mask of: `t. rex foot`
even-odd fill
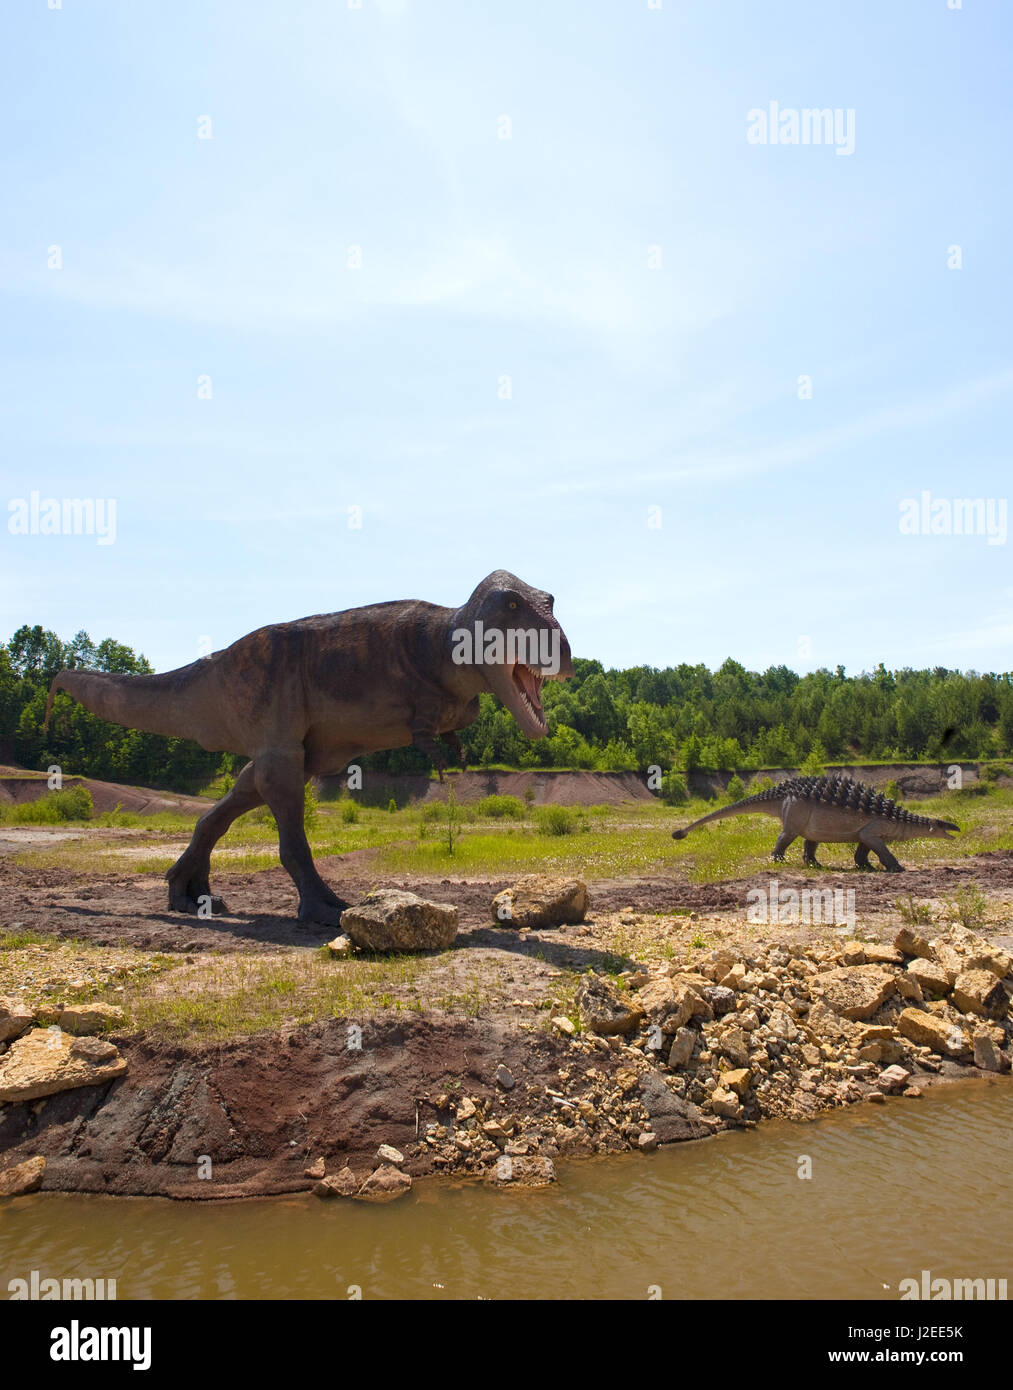
[[[771,858],[772,861],[778,863],[785,863],[785,854],[772,853]]]
[[[212,894],[206,878],[192,878],[186,881],[169,877],[169,910],[182,912],[189,915],[208,916],[210,907],[210,915],[227,915],[228,910],[221,896]]]
[[[803,861],[805,867],[820,869],[824,867],[819,861],[814,858],[808,858]]]
[[[313,924],[328,927],[335,927],[339,926],[341,915],[349,904],[332,894],[333,902],[321,896],[301,897],[299,906],[298,919],[301,924]]]
[[[168,905],[170,910],[203,917],[209,916],[208,908],[210,904],[210,916],[228,915],[228,909],[221,896],[209,894],[199,894],[195,897],[185,892],[170,891]]]

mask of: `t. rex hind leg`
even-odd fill
[[[854,860],[856,865],[859,870],[868,871],[873,871],[869,859],[869,845],[859,844],[854,856]]]
[[[299,892],[299,921],[332,927],[337,926],[342,912],[349,905],[333,892],[316,870],[304,829],[304,751],[301,745],[268,749],[256,754],[254,760],[254,777],[259,794],[267,803],[278,825],[280,861],[292,878]]]
[[[816,854],[819,842],[806,839],[804,842],[804,848],[803,861],[806,866],[817,868],[824,867],[817,862]]]
[[[891,872],[903,872],[903,866],[893,855],[882,840],[876,836],[867,836],[861,843],[877,855],[886,871]]]
[[[212,914],[221,914],[228,911],[222,899],[211,894],[209,882],[211,852],[215,845],[239,815],[263,803],[263,798],[255,785],[253,763],[248,763],[239,774],[232,789],[198,820],[187,849],[166,874],[169,886],[169,909],[192,914],[199,914],[203,901],[209,902]]]
[[[784,862],[786,850],[794,841],[798,836],[787,831],[783,831],[779,836],[776,842],[771,857],[776,862]]]

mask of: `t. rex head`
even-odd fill
[[[541,689],[544,679],[564,679],[574,674],[569,644],[553,613],[553,595],[531,587],[511,573],[500,570],[489,575],[475,589],[465,606],[456,612],[452,626],[452,659],[459,664],[473,666],[481,675],[488,688],[513,715],[525,736],[534,739],[546,736],[548,729],[541,702]]]

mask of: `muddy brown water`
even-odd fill
[[[939,1278],[1013,1279],[1013,1079],[943,1086],[919,1099],[856,1107],[805,1125],[775,1122],[655,1153],[560,1164],[557,1185],[542,1190],[497,1191],[473,1184],[420,1183],[407,1197],[385,1206],[304,1197],[233,1203],[181,1203],[162,1200],[38,1194],[0,1205],[0,1298],[14,1278],[116,1278],[118,1298],[223,1299],[305,1298],[450,1299],[660,1298],[898,1299],[903,1279]],[[799,1177],[808,1156],[812,1177]]]

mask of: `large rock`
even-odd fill
[[[112,1043],[89,1037],[76,1038],[58,1028],[35,1029],[12,1044],[9,1050],[0,1060],[0,1102],[21,1102],[55,1094],[73,1088],[104,1083],[124,1074],[127,1069],[127,1062]]]
[[[503,890],[494,897],[491,904],[491,913],[494,924],[505,927],[524,928],[552,927],[583,922],[590,902],[585,882],[578,879],[568,879],[536,874],[522,877],[511,887]]]
[[[93,1035],[124,1024],[126,1015],[122,1009],[114,1005],[103,1003],[88,1003],[69,1006],[62,1011],[59,1022],[62,1030],[78,1036]]]
[[[31,1026],[33,1019],[33,1011],[21,1001],[10,997],[0,997],[0,1043],[19,1037]]]
[[[389,1201],[408,1193],[412,1185],[411,1177],[399,1168],[388,1163],[377,1168],[364,1182],[355,1196],[359,1199],[378,1201]]]
[[[602,1035],[627,1034],[636,1028],[643,1016],[643,1010],[636,998],[621,992],[605,978],[592,972],[581,977],[576,989],[575,997],[583,1018],[591,1032]]]
[[[865,965],[854,967],[842,967],[828,971],[816,977],[815,986],[820,990],[827,1005],[841,1017],[855,1021],[863,1021],[871,1017],[877,1010],[896,990],[894,977],[878,965]]]
[[[24,1195],[37,1191],[41,1187],[46,1167],[46,1159],[42,1156],[36,1156],[0,1172],[0,1198]]]
[[[694,1030],[687,1027],[680,1027],[673,1037],[668,1059],[669,1067],[680,1068],[685,1066],[690,1062],[699,1034]]]
[[[916,958],[909,961],[905,971],[907,975],[916,980],[921,990],[930,996],[943,996],[949,993],[952,981],[949,974],[943,965],[935,961],[922,958]]]
[[[548,1185],[556,1180],[555,1168],[551,1159],[542,1155],[520,1156],[502,1155],[486,1176],[486,1181],[497,1186],[508,1186],[539,1187]]]
[[[349,1167],[345,1166],[337,1174],[323,1177],[316,1184],[313,1189],[314,1194],[321,1198],[342,1197],[354,1197],[359,1190],[361,1183]]]
[[[383,888],[367,894],[358,905],[346,909],[341,918],[341,929],[359,948],[379,952],[439,950],[449,948],[455,942],[458,926],[458,909],[452,905],[427,901],[410,892]]]
[[[901,1034],[917,1045],[929,1047],[932,1051],[947,1057],[964,1057],[971,1049],[963,1030],[936,1014],[914,1008],[906,1008],[897,1016],[896,1025]]]
[[[654,1133],[661,1143],[679,1142],[709,1135],[712,1131],[698,1108],[669,1090],[660,1074],[651,1070],[640,1078],[640,1099],[651,1120],[650,1132]]]
[[[1006,1017],[1009,1007],[1009,999],[1003,986],[993,972],[983,969],[969,971],[959,975],[953,986],[951,997],[952,1004],[963,1013],[972,1013],[989,1019],[1001,1019]]]
[[[977,1030],[973,1038],[974,1064],[981,1069],[992,1072],[1001,1072],[1003,1061],[1002,1055],[994,1040],[987,1031]]]

